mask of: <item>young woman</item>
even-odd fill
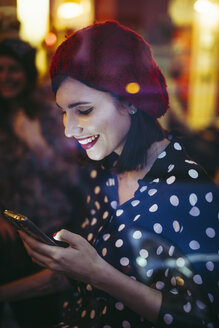
[[[37,241],[20,232],[22,238],[29,254],[35,262],[51,270],[60,272],[72,279],[73,286],[72,299],[66,301],[63,306],[63,320],[59,327],[103,327],[107,328],[152,327],[216,327],[218,304],[217,284],[218,280],[218,208],[216,187],[209,181],[201,167],[185,155],[181,142],[163,131],[156,120],[168,109],[168,97],[164,78],[153,58],[149,46],[139,35],[114,21],[109,21],[104,23],[97,23],[75,33],[60,45],[53,58],[50,70],[53,89],[58,107],[63,115],[66,136],[77,140],[85,150],[91,162],[88,166],[89,173],[85,176],[88,214],[81,226],[81,235],[65,230],[59,231],[53,238],[69,243],[67,248],[48,246]]]

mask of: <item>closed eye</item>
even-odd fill
[[[79,109],[78,111],[80,115],[87,115],[93,111],[93,107],[90,108],[86,110],[81,110]]]

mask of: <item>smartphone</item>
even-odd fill
[[[57,246],[57,243],[53,240],[51,239],[42,231],[27,217],[21,214],[14,212],[10,210],[4,210],[4,218],[8,220],[17,230],[21,230],[37,240],[52,246]]]

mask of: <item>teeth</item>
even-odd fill
[[[87,144],[91,142],[97,138],[98,136],[99,135],[94,135],[96,136],[93,136],[89,138],[82,140],[78,140],[79,143],[83,145]]]

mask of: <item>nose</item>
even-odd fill
[[[70,138],[74,136],[80,136],[83,130],[83,128],[80,123],[80,122],[75,116],[70,113],[66,113],[64,116],[63,121],[65,128],[65,136],[69,138]]]

